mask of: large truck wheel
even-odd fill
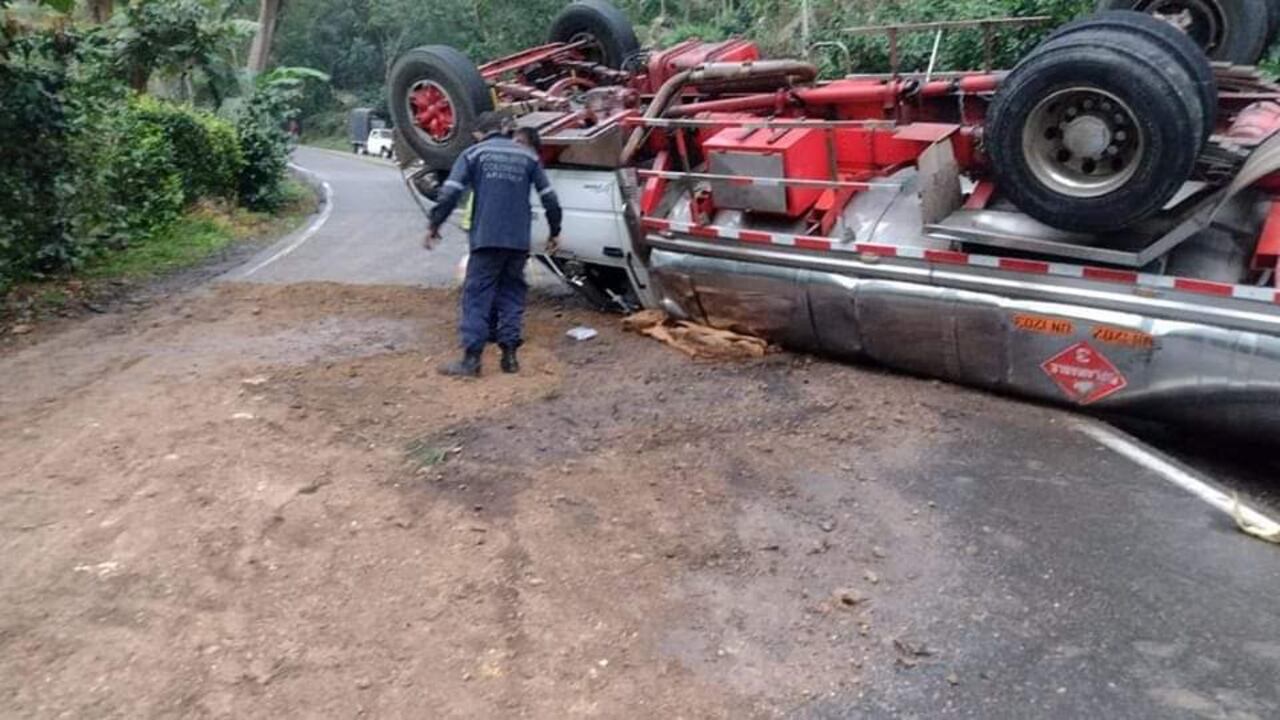
[[[1197,85],[1203,126],[1202,143],[1206,141],[1215,128],[1218,101],[1216,81],[1209,60],[1201,48],[1184,33],[1179,31],[1169,24],[1150,15],[1130,10],[1109,10],[1065,24],[1054,30],[1033,53],[1047,47],[1052,47],[1052,42],[1060,38],[1079,35],[1091,30],[1106,29],[1132,33],[1152,41],[1171,56]],[[1277,4],[1280,9],[1280,0],[1274,0]]]
[[[401,129],[406,142],[428,167],[439,170],[448,170],[459,154],[473,142],[472,129],[479,114],[493,109],[493,94],[474,64],[463,54],[454,48],[436,45],[414,48],[400,57],[392,68],[389,79],[389,104],[395,125]]]
[[[1204,120],[1214,115],[1205,111],[1198,85],[1194,79],[1176,59],[1172,52],[1155,39],[1136,33],[1127,28],[1095,27],[1045,41],[1029,55],[1047,52],[1059,52],[1069,48],[1090,49],[1097,47],[1107,47],[1145,66],[1152,78],[1158,78],[1173,89],[1174,94],[1183,102],[1192,119],[1191,127],[1184,137],[1199,150],[1212,132],[1212,125],[1206,126]]]
[[[1199,149],[1202,122],[1196,90],[1173,60],[1158,68],[1149,57],[1153,44],[1135,36],[1100,30],[1055,41],[1057,45],[1039,50],[1020,63],[1004,80],[988,110],[984,138],[999,189],[1025,213],[1056,228],[1087,232],[1106,232],[1129,226],[1158,212],[1189,176]],[[1182,86],[1169,78],[1181,74]]]
[[[1267,4],[1273,0],[1099,0],[1098,9],[1129,9],[1153,15],[1185,33],[1214,60],[1246,65],[1255,65],[1264,52],[1273,27],[1273,11]]]
[[[617,69],[621,68],[624,62],[639,51],[640,46],[632,25],[624,13],[607,0],[580,0],[566,7],[553,21],[549,38],[551,42],[575,42],[586,40],[584,55],[593,62]]]

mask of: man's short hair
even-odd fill
[[[523,140],[523,142],[536,151],[540,151],[542,145],[540,135],[536,128],[529,126],[516,127],[515,133],[518,139]]]
[[[504,114],[494,111],[484,111],[477,117],[475,127],[475,132],[482,135],[486,135],[503,132],[505,125],[505,118]]]

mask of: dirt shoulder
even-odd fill
[[[243,263],[255,252],[300,229],[309,218],[319,211],[323,196],[322,189],[300,172],[284,183],[284,203],[273,213],[252,211],[224,203],[202,203],[192,207],[171,226],[128,247],[93,258],[85,268],[40,280],[24,282],[0,294],[0,352],[7,346],[20,345],[44,333],[55,332],[65,324],[88,315],[109,313],[127,306],[138,306],[192,289]]]
[[[290,286],[220,285],[94,318],[0,356],[0,454],[7,460],[0,469],[0,701],[12,716],[177,717],[774,717],[826,693],[854,693],[867,677],[914,663],[894,607],[934,592],[921,577],[945,573],[949,549],[940,541],[931,511],[894,492],[892,476],[932,448],[965,441],[958,418],[994,399],[935,384],[777,355],[746,363],[699,365],[650,340],[621,333],[610,319],[545,299],[530,310],[530,341],[520,376],[491,373],[476,383],[443,379],[432,368],[453,352],[454,298],[444,291],[311,284]],[[576,323],[599,327],[600,337],[580,344],[563,336]],[[940,668],[928,682],[947,688]]]

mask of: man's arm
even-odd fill
[[[443,185],[436,203],[429,213],[429,236],[434,237],[438,234],[439,227],[445,222],[456,206],[471,182],[469,165],[465,153],[457,158],[449,176]]]
[[[546,212],[546,218],[550,228],[549,252],[554,250],[554,245],[561,232],[562,212],[558,199],[540,163],[534,165],[533,177],[534,185],[539,194],[540,201]]]

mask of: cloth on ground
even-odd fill
[[[723,329],[719,329],[686,321],[673,320],[660,310],[645,310],[623,318],[624,329],[654,338],[677,349],[693,358],[722,360],[756,358],[764,356],[769,350],[769,344],[763,339]]]

